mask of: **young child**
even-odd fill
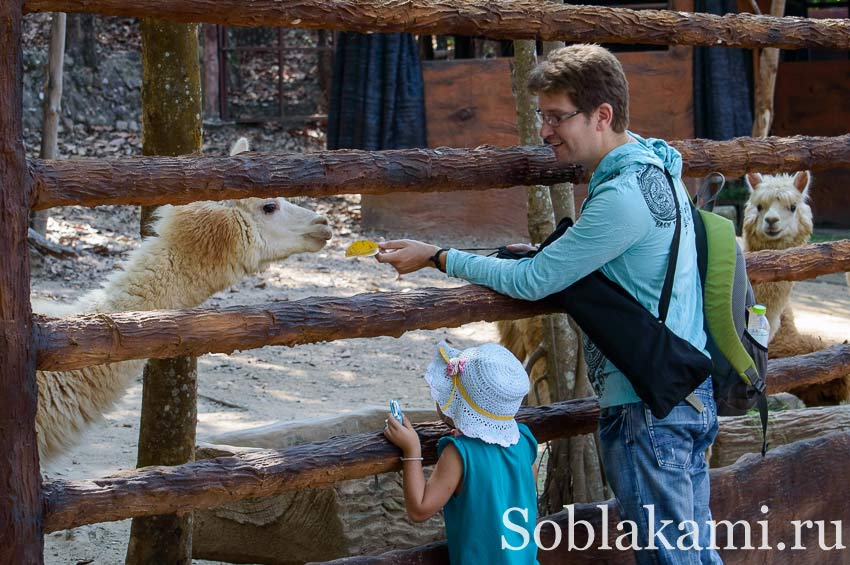
[[[537,504],[534,464],[537,453],[537,441],[525,424],[517,424],[514,417],[529,389],[528,378],[523,366],[508,350],[497,344],[488,344],[459,351],[442,342],[425,375],[440,416],[446,424],[453,428],[451,436],[442,437],[438,443],[438,461],[428,482],[424,481],[420,441],[409,420],[404,415],[404,426],[390,415],[384,431],[385,436],[402,450],[404,493],[407,513],[414,522],[422,522],[443,508],[451,564],[536,564],[537,547],[530,534],[536,526]],[[518,525],[530,533],[526,537],[516,530]]]

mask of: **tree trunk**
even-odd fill
[[[545,489],[539,502],[541,512],[548,513],[554,508],[561,509],[563,505],[578,501],[591,501],[603,494],[595,485],[601,485],[601,477],[587,476],[584,456],[595,457],[592,435],[577,438],[556,440],[550,444],[550,453],[546,469]],[[545,376],[548,385],[549,397],[546,402],[562,401],[574,398],[580,356],[578,335],[571,327],[567,316],[563,314],[553,314],[540,319],[543,326],[543,346],[546,352],[547,368]],[[528,90],[526,85],[530,73],[536,64],[536,42],[532,40],[514,41],[513,89],[516,103],[518,131],[521,145],[535,145],[541,143],[535,111],[537,107],[536,99]],[[546,186],[529,186],[528,203],[528,227],[532,242],[539,243],[554,230],[555,224],[550,191]]]
[[[204,41],[203,46],[203,82],[204,112],[207,119],[217,120],[221,118],[220,105],[220,69],[218,53],[218,27],[211,24],[202,25]]]
[[[66,13],[55,13],[52,18],[49,50],[48,75],[43,108],[43,124],[40,157],[44,159],[56,159],[58,150],[58,124],[61,111],[61,102],[63,86],[63,76],[66,24]],[[39,234],[46,235],[49,213],[46,209],[32,212],[31,219],[31,227]]]
[[[243,0],[150,0],[143,2],[114,0],[26,0],[27,10],[33,12],[68,12],[83,9],[105,15],[137,17],[156,17],[171,21],[212,23],[235,26],[276,26],[376,33],[405,32],[416,34],[483,36],[492,39],[528,39],[627,44],[723,46],[744,48],[773,47],[788,49],[813,48],[850,49],[850,21],[837,19],[779,18],[746,14],[717,15],[667,10],[637,10],[596,6],[562,5],[534,0],[469,1],[463,0],[340,0],[328,4],[327,0],[306,0],[297,2],[274,0],[252,0],[248,9]]]
[[[769,47],[762,49],[759,58],[758,75],[755,84],[754,109],[754,117],[752,133],[752,137],[757,138],[764,137],[768,135],[775,116],[774,105],[774,95],[780,49]],[[771,0],[771,15],[780,17],[784,15],[786,2],[782,0]]]
[[[35,372],[36,349],[33,341],[32,313],[29,296],[30,286],[30,269],[27,242],[29,200],[30,190],[23,139],[22,112],[22,0],[4,0],[0,5],[0,127],[0,398],[4,404],[0,416],[0,563],[43,563],[42,496],[35,426],[37,399]]]
[[[148,19],[141,22],[143,69],[142,97],[144,134],[142,151],[146,155],[164,155],[171,156],[201,153],[202,103],[200,80],[198,26],[177,24]],[[179,357],[170,359],[149,360],[145,368],[137,466],[176,465],[194,460],[195,435],[197,412],[197,363],[195,357]],[[126,560],[127,564],[166,563],[191,563],[192,512],[179,515],[158,515],[133,519]],[[151,218],[154,208],[143,206],[141,232],[143,237],[152,235]]]
[[[73,13],[68,17],[66,35],[68,51],[77,61],[81,61],[83,65],[95,69],[98,65],[96,46],[95,14],[91,13]]]

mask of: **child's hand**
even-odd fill
[[[412,425],[407,415],[403,415],[404,425],[400,424],[395,418],[390,415],[387,419],[387,424],[384,429],[384,435],[390,441],[401,449],[405,457],[421,457],[421,446],[419,438]]]

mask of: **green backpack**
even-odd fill
[[[691,208],[694,221],[698,264],[703,291],[705,328],[708,338],[707,348],[713,361],[712,379],[719,416],[745,415],[752,407],[757,407],[760,414],[763,438],[762,455],[767,451],[766,431],[768,417],[765,382],[768,351],[746,331],[750,307],[755,303],[753,290],[746,273],[746,266],[742,251],[736,240],[734,227],[731,221],[712,212],[712,200],[699,209],[692,203]]]

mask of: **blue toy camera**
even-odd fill
[[[403,424],[403,414],[399,404],[396,400],[390,400],[390,412],[393,418],[394,418],[401,424]]]

